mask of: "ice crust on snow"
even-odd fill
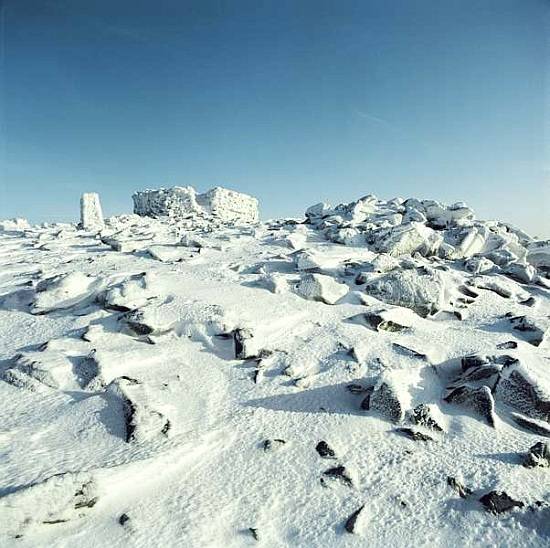
[[[380,200],[372,196],[334,207],[322,203],[309,208],[304,219],[277,219],[259,223],[256,201],[222,189],[200,194],[185,188],[137,193],[136,213],[108,218],[81,231],[76,224],[31,225],[23,221],[0,222],[0,389],[1,441],[4,466],[0,468],[0,542],[1,546],[136,545],[243,546],[259,541],[267,546],[347,546],[359,542],[370,546],[453,545],[458,537],[465,546],[502,544],[538,547],[550,536],[550,502],[546,486],[550,424],[550,291],[547,241],[538,241],[504,222],[478,220],[464,202],[450,206],[427,200]]]

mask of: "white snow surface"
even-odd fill
[[[414,200],[382,200],[369,196],[351,204],[313,206],[306,214],[307,222],[281,219],[250,225],[191,213],[155,218],[130,215],[109,218],[99,234],[68,224],[32,226],[22,220],[0,222],[0,547],[187,546],[191,547],[550,546],[550,468],[521,466],[525,455],[536,442],[550,442],[550,291],[548,246],[504,223],[478,221],[466,205]],[[524,506],[496,515],[487,511],[479,499],[490,491],[502,491]],[[457,482],[472,491],[463,498],[453,486]],[[333,453],[322,456],[319,442],[325,442]],[[431,438],[416,441],[402,429]],[[360,509],[352,525],[347,519]]]

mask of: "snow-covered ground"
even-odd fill
[[[505,224],[477,222],[467,206],[396,200],[385,203],[369,197],[337,208],[318,205],[307,211],[307,223],[285,220],[238,225],[221,222],[150,218],[129,215],[108,219],[99,233],[71,225],[29,226],[22,221],[2,223],[0,243],[0,546],[184,546],[195,547],[272,546],[550,546],[550,457],[544,444],[528,453],[537,442],[550,442],[550,247]]]

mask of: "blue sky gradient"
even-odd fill
[[[549,73],[550,2],[543,0],[288,0],[255,1],[1,0],[0,217],[24,216],[34,221],[77,219],[79,195],[85,191],[99,191],[107,215],[131,211],[131,193],[139,189],[192,184],[202,191],[218,184],[258,196],[264,217],[301,214],[307,206],[319,201],[347,202],[370,192],[387,199],[396,196],[468,201],[483,218],[502,218],[540,235],[550,236]]]

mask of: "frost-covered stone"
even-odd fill
[[[203,194],[198,194],[193,187],[175,187],[167,189],[149,190],[137,192],[132,196],[134,203],[134,211],[137,215],[156,217],[162,217],[166,216],[175,219],[181,219],[197,217],[215,220],[226,223],[257,223],[259,218],[257,198],[220,187],[216,187]]]
[[[296,290],[298,294],[309,300],[324,302],[326,304],[335,304],[341,298],[348,293],[349,289],[347,285],[338,282],[332,277],[320,274],[305,274],[297,285]]]
[[[445,307],[445,285],[443,275],[439,272],[424,274],[411,270],[394,270],[371,281],[365,287],[366,293],[386,303],[410,308],[424,317]]]
[[[402,225],[394,229],[390,229],[379,235],[374,245],[378,252],[387,253],[392,256],[399,256],[418,252],[422,255],[426,256],[434,254],[437,250],[443,239],[443,237],[430,228],[419,223],[411,223],[408,225]]]
[[[12,219],[8,219],[0,221],[0,232],[4,231],[9,232],[13,231],[16,232],[22,232],[30,228],[30,225],[26,219],[22,218],[14,218]]]
[[[85,193],[81,195],[80,206],[80,214],[81,218],[80,225],[84,230],[101,230],[104,226],[104,221],[98,193]]]

